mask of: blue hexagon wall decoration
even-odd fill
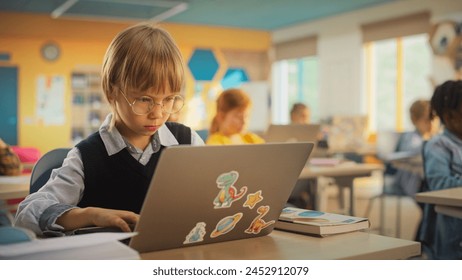
[[[213,53],[210,49],[196,49],[192,55],[188,63],[188,66],[193,76],[196,81],[212,81],[214,76],[218,70],[219,66],[218,62]]]
[[[235,87],[239,87],[243,82],[245,82],[249,81],[248,76],[245,69],[241,68],[229,68],[225,74],[221,82],[222,87],[226,90],[226,89]]]

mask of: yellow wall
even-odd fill
[[[71,126],[71,93],[70,80],[72,71],[79,66],[100,66],[105,51],[112,38],[120,31],[133,23],[118,23],[81,21],[58,19],[52,19],[48,16],[38,15],[6,13],[0,13],[0,53],[9,53],[11,57],[10,62],[0,62],[0,65],[18,66],[18,144],[22,146],[33,146],[39,148],[42,153],[57,147],[70,146]],[[188,25],[170,24],[165,23],[160,25],[168,30],[175,39],[187,60],[195,48],[209,48],[214,50],[222,48],[252,51],[265,51],[270,48],[270,33],[261,31]],[[64,125],[49,126],[39,122],[36,116],[36,80],[39,75],[62,75],[66,76],[65,109],[66,121]],[[46,62],[40,55],[40,48],[48,41],[54,41],[60,46],[61,56],[57,62]],[[187,83],[191,83],[191,76],[187,75],[188,79]],[[220,73],[225,71],[220,64]]]

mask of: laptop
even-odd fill
[[[211,146],[174,146],[166,148],[162,153],[141,211],[139,220],[134,229],[139,234],[131,238],[129,246],[141,253],[146,252],[264,236],[271,232],[313,148],[314,143],[287,143]]]
[[[332,151],[347,152],[354,152],[363,148],[368,145],[366,139],[368,120],[367,116],[359,115],[353,115],[351,116],[332,116],[332,124],[329,130],[329,136],[328,143],[329,147]]]
[[[279,125],[271,124],[268,128],[266,133],[264,137],[267,143],[274,142],[317,142],[321,129],[321,125],[317,124],[299,124]]]

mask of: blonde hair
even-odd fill
[[[224,91],[223,91],[217,99],[216,102],[217,107],[216,108],[217,113],[213,119],[212,122],[209,133],[214,133],[219,131],[219,127],[220,125],[217,116],[220,113],[226,114],[232,110],[237,109],[248,109],[251,105],[251,100],[247,94],[243,90],[239,89],[229,89]]]
[[[148,23],[141,23],[128,28],[118,34],[110,44],[104,57],[102,71],[102,87],[107,99],[112,105],[111,100],[117,96],[119,89],[125,92],[130,91],[144,92],[151,89],[156,93],[164,93],[167,89],[174,93],[180,93],[184,82],[184,66],[182,56],[175,42],[168,32],[155,25]]]

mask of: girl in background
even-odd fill
[[[246,127],[248,122],[251,106],[251,101],[248,95],[243,91],[239,89],[228,89],[221,93],[217,100],[217,111],[210,128],[210,135],[208,138],[206,143],[212,145],[241,144],[253,144],[264,143],[264,140],[259,136],[253,133],[246,131]]]

